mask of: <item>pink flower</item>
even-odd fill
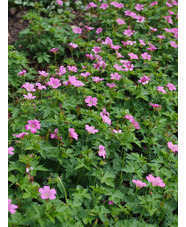
[[[173,91],[171,90],[176,90],[176,88],[173,84],[169,83],[166,85],[169,89],[169,90]]]
[[[130,16],[131,15],[131,11],[130,10],[126,10],[125,12],[124,10],[125,16]]]
[[[102,32],[102,28],[100,27],[96,30],[96,34],[98,34]]]
[[[108,116],[103,114],[104,113],[100,113],[100,114],[102,118],[103,122],[108,124],[111,125],[111,121],[109,117]]]
[[[135,7],[136,10],[139,11],[144,9],[144,7],[143,9],[144,5],[137,4]]]
[[[133,179],[132,182],[135,183],[137,188],[141,188],[147,186],[147,184],[142,182],[143,181],[141,181],[137,179],[138,180]]]
[[[136,44],[136,41],[134,41],[128,40],[127,42],[121,41],[121,44],[122,42],[124,46],[130,45],[133,46],[135,42]]]
[[[125,21],[121,19],[118,18],[116,21],[119,25],[124,25],[125,23]]]
[[[53,48],[49,51],[55,53],[60,49],[58,48]]]
[[[165,187],[165,182],[164,184],[162,179],[159,178],[161,177],[155,177],[151,174],[150,173],[147,177],[146,175],[146,179],[150,182],[151,182],[153,186]]]
[[[86,105],[90,107],[92,106],[96,106],[97,104],[97,98],[93,97],[93,98],[90,96],[89,96],[85,99],[85,103],[89,103]]]
[[[175,48],[179,47],[178,46],[175,41],[170,41],[170,45]]]
[[[46,86],[39,84],[41,83],[36,83],[35,86],[37,86],[39,90],[45,89],[46,91]]]
[[[141,39],[139,39],[140,45],[146,46],[144,45],[146,45],[144,41]]]
[[[178,2],[175,0],[173,0],[172,3],[174,5],[178,5]]]
[[[41,126],[39,121],[35,119],[33,120],[26,121],[29,123],[26,125],[25,126],[26,130],[31,130],[31,133],[36,133],[38,128],[39,129],[40,129],[40,125]]]
[[[140,15],[138,15],[133,18],[137,19],[137,22],[142,23],[143,23],[143,22],[145,19],[146,18]]]
[[[114,80],[119,80],[121,77],[122,76],[117,73],[111,73],[113,74],[109,74],[111,75],[111,79]]]
[[[48,73],[47,73],[44,71],[38,71],[39,75],[43,76],[44,77],[48,77],[46,76],[50,74]]]
[[[13,155],[15,153],[12,151],[16,150],[12,147],[8,147],[8,154]]]
[[[155,31],[157,31],[157,28],[150,27],[150,30]]]
[[[101,43],[109,46],[113,45],[113,43],[112,39],[111,39],[108,37],[106,37],[105,41],[101,41],[103,42]]]
[[[95,64],[93,64],[94,68],[98,69],[99,71],[100,69],[101,68],[105,69],[105,66],[106,68],[105,60],[104,61],[100,61]]]
[[[150,103],[149,105],[151,105],[155,111],[156,109],[159,110],[160,110],[162,106],[157,104]]]
[[[88,76],[92,74],[88,72],[84,72],[86,73],[81,73],[80,76],[82,76],[86,78]]]
[[[106,108],[103,108],[103,111],[100,113],[101,116],[104,115],[110,116],[109,112],[106,111]],[[102,114],[102,115],[101,114]]]
[[[15,214],[16,211],[14,210],[18,208],[18,206],[14,204],[11,204],[12,200],[10,199],[8,199],[8,211],[13,214]]]
[[[122,46],[116,45],[111,45],[111,48],[115,50],[119,50],[121,47]]]
[[[27,71],[25,70],[21,71],[17,74],[19,75],[23,75],[26,74]]]
[[[125,115],[124,118],[125,118],[131,122],[135,121],[134,120],[134,117],[133,116],[128,114],[129,115]]]
[[[100,47],[92,47],[94,48],[90,50],[92,51],[96,54],[100,52],[102,52]]]
[[[133,69],[134,65],[129,63],[128,63],[124,65],[125,69],[122,71],[133,71]]]
[[[145,52],[146,53],[142,53],[141,55],[143,59],[149,59],[150,60],[151,59],[151,55]]]
[[[168,142],[167,144],[168,148],[172,150],[174,153],[178,152],[178,145],[174,145],[172,142]]]
[[[166,2],[166,6],[168,7],[172,7],[172,5],[170,3]]]
[[[57,89],[61,84],[59,79],[54,79],[56,78],[51,77],[49,82],[45,83],[55,89]]]
[[[42,194],[41,195],[40,197],[43,199],[49,199],[54,200],[56,198],[55,193],[56,195],[56,190],[54,189],[50,189],[50,187],[48,186],[44,186],[43,188],[39,188],[38,192]]]
[[[113,131],[116,135],[117,133],[121,134],[123,132],[121,130],[117,130],[113,129]]]
[[[140,128],[139,123],[135,121],[133,121],[132,124],[135,128],[139,130]]]
[[[144,77],[140,78],[138,81],[138,82],[144,84],[142,85],[148,84],[151,79],[147,76],[143,74]]]
[[[124,56],[123,56],[117,51],[116,50],[117,57],[120,58],[124,58]]]
[[[117,69],[117,71],[124,71],[123,67],[117,64],[116,63],[113,67]]]
[[[81,34],[82,33],[82,29],[78,27],[77,27],[73,29],[73,32],[76,33]]]
[[[94,27],[85,26],[85,28],[89,31],[94,29]]]
[[[73,43],[69,43],[68,45],[73,48],[77,48],[78,46],[78,45]]]
[[[30,100],[37,98],[35,97],[37,96],[33,96],[32,93],[28,93],[27,95],[23,94],[24,98]]]
[[[69,82],[70,84],[76,86],[74,87],[79,87],[84,86],[84,83],[80,81],[74,76],[69,76]]]
[[[69,81],[65,81],[61,83],[66,86],[70,85],[70,82]]]
[[[95,82],[99,82],[103,80],[104,80],[104,78],[96,77],[92,77],[92,78]]]
[[[113,201],[109,201],[108,203],[109,205],[113,204]]]
[[[110,5],[112,5],[117,8],[123,8],[125,6],[121,3],[115,2],[111,2]]]
[[[99,156],[101,156],[105,159],[106,154],[105,147],[101,145],[99,145],[99,153],[98,151]]]
[[[73,128],[69,128],[70,136],[76,140],[78,140],[78,135]]]
[[[100,7],[100,9],[103,9],[104,10],[108,8],[109,7],[108,4],[104,4],[102,3]]]
[[[130,121],[135,128],[139,130],[140,128],[139,123],[135,121],[134,117],[131,115],[126,115],[123,117]]]
[[[128,55],[129,55],[131,59],[138,59],[138,56],[136,54],[132,53],[128,53]]]
[[[56,0],[56,2],[57,4],[62,6],[63,5],[63,1],[59,0]]]
[[[113,83],[110,84],[110,83],[105,84],[111,88],[116,87],[117,87],[117,85]]]
[[[54,133],[50,133],[50,138],[52,139],[57,138],[55,139],[60,139],[58,138],[62,139],[62,137],[58,137],[58,129],[54,129]]]
[[[128,29],[129,30],[124,30],[123,34],[129,37],[134,34],[134,30]]]
[[[128,64],[132,63],[131,62],[127,60],[120,60],[120,64],[121,62],[125,68],[127,65]]]
[[[15,137],[23,139],[25,135],[26,135],[30,134],[28,133],[23,132],[19,134],[13,134],[14,137],[15,135]]]
[[[158,35],[157,37],[161,39],[165,39],[166,37],[162,35]]]
[[[169,15],[174,15],[176,14],[172,11],[168,10]]]
[[[173,22],[171,16],[167,16],[163,17],[168,23],[173,24]]]
[[[161,86],[157,86],[157,91],[161,92],[165,94],[167,92],[163,89],[165,88]]]
[[[171,29],[165,28],[164,29],[166,32],[167,33],[171,32]]]
[[[88,10],[90,8],[96,8],[98,6],[93,2],[91,2],[87,5],[86,10]]]
[[[33,91],[34,92],[35,91],[34,86],[34,85],[27,82],[25,84],[20,87],[22,87],[26,89],[28,91]]]
[[[87,130],[89,134],[94,134],[98,132],[97,128],[96,130],[95,127],[87,125],[85,125],[85,129]]]
[[[95,58],[96,60],[101,61],[103,58],[99,55],[95,53]]]
[[[129,16],[132,18],[137,19],[137,17],[138,17],[136,13],[131,11]]]
[[[85,54],[86,57],[91,59],[92,61],[94,58],[95,57],[91,54]]]
[[[74,66],[67,66],[68,70],[73,72],[77,72],[78,69]]]
[[[59,71],[56,69],[55,70],[56,74],[60,76],[64,75],[66,72],[66,68],[64,66],[60,66]]]
[[[155,1],[151,3],[150,6],[153,6],[159,4],[157,3],[159,2]]]

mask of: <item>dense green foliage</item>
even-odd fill
[[[9,199],[18,206],[15,213],[9,213],[9,226],[34,226],[48,227],[95,226],[134,227],[178,226],[178,199],[177,190],[178,154],[167,146],[168,141],[177,144],[177,107],[178,103],[177,84],[177,49],[170,45],[170,41],[177,41],[174,32],[168,32],[163,28],[172,29],[177,28],[177,5],[172,3],[172,8],[168,8],[165,0],[159,1],[158,5],[152,6],[144,0],[133,1],[121,0],[125,8],[116,8],[107,1],[109,7],[104,10],[99,8],[102,3],[94,0],[98,7],[86,9],[87,1],[64,1],[62,8],[54,1],[23,1],[9,1],[19,5],[31,7],[23,18],[29,21],[29,26],[19,34],[20,39],[13,46],[9,46],[9,137],[8,146],[14,148],[14,154],[9,156]],[[39,189],[47,185],[56,190],[56,199],[42,199]],[[37,119],[41,124],[37,132],[32,133],[25,127],[31,119]],[[165,187],[154,186],[146,178],[149,174],[162,179]],[[119,53],[124,57],[118,57],[116,51],[108,45],[101,43],[108,37],[113,40],[113,45],[120,45]],[[129,10],[145,17],[144,23],[140,23],[123,12]],[[127,60],[133,66],[133,70],[117,70],[116,64],[126,69],[119,60]],[[78,17],[82,18],[79,24],[83,31],[80,35],[73,32]],[[72,82],[64,83],[71,80],[69,76],[74,76],[85,85],[75,87]],[[59,79],[61,85],[55,89],[51,84],[46,85],[51,78]],[[96,97],[97,105],[87,106],[86,97]],[[172,17],[173,24],[167,22],[163,17],[169,15],[167,10],[171,10],[175,13]],[[131,180],[138,179],[146,183],[146,187],[138,188]],[[99,132],[92,134],[87,132],[85,125],[94,126]],[[36,91],[29,91],[22,87],[27,82],[33,84]],[[105,122],[100,114],[105,108],[111,124]],[[105,158],[99,154],[99,145],[104,146],[106,153]],[[125,115],[131,115],[139,125],[135,127],[133,122],[126,119]],[[78,135],[78,140],[68,133],[72,127]],[[145,75],[151,80],[144,84],[138,81]],[[143,59],[141,54],[147,52],[151,55],[151,60]],[[139,12],[135,9],[136,4],[144,4],[144,9]],[[128,29],[136,31],[128,37],[122,33]],[[113,80],[110,75],[116,73],[122,77],[118,80]],[[22,138],[18,138],[14,135],[24,132],[30,133]],[[67,72],[59,76],[60,66],[64,66]],[[38,70],[44,70],[48,73],[46,77],[39,75]],[[125,45],[120,41],[137,41],[131,45]],[[36,81],[47,87],[39,91]],[[36,97],[30,100],[23,97],[29,93]],[[120,25],[115,21],[119,18],[124,20],[126,24]],[[139,59],[131,59],[128,54],[135,53]],[[95,82],[92,77],[99,77],[105,79],[99,82]],[[157,48],[153,51],[147,49],[151,43]],[[59,129],[54,139],[50,137],[55,129]],[[77,66],[77,72],[71,71],[68,66]],[[157,91],[158,86],[164,87],[165,93]],[[84,55],[91,54],[95,57],[92,61]],[[161,105],[161,108],[153,108],[150,103]],[[78,44],[77,48],[70,48],[69,43]],[[101,52],[94,54],[95,47],[100,47]],[[111,88],[106,84],[115,82],[116,87]],[[94,32],[101,27],[103,31],[98,35]],[[88,32],[84,25],[95,28]],[[169,83],[176,87],[172,90],[167,87]],[[145,42],[146,46],[140,45],[139,38]],[[86,77],[79,74],[87,72],[91,73]],[[23,70],[28,71],[23,75],[17,75]],[[100,61],[105,61],[100,67],[96,66]],[[57,52],[49,51],[53,48],[59,48]],[[156,36],[161,34],[166,37],[161,39]],[[114,133],[113,130],[121,130],[121,133]],[[157,31],[152,31],[150,27],[157,28]]]

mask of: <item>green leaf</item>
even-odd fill
[[[115,174],[111,172],[107,172],[109,171],[105,172],[105,173],[101,179],[101,183],[104,183],[109,186],[114,187],[115,187],[114,181],[115,177]]]
[[[117,204],[121,202],[122,201],[124,197],[123,193],[119,190],[115,190],[117,191],[114,191],[112,195],[109,197],[109,201],[112,201]]]

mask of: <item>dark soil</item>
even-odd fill
[[[22,19],[22,17],[25,13],[25,11],[20,11],[20,12],[14,15],[9,15],[8,20],[8,45],[13,45],[16,40],[18,40],[19,36],[19,34],[22,30],[26,29],[28,25],[28,21]]]

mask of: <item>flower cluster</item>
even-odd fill
[[[107,112],[106,111],[105,107],[102,112],[101,111],[100,115],[102,118],[103,122],[108,124],[111,125],[111,119],[107,116],[111,115]]]
[[[168,142],[167,144],[168,148],[174,152],[174,153],[178,152],[178,145],[174,145],[172,142]]]
[[[135,121],[134,117],[131,115],[125,115],[124,117],[131,122],[134,127],[139,130],[140,128],[139,123]]]

